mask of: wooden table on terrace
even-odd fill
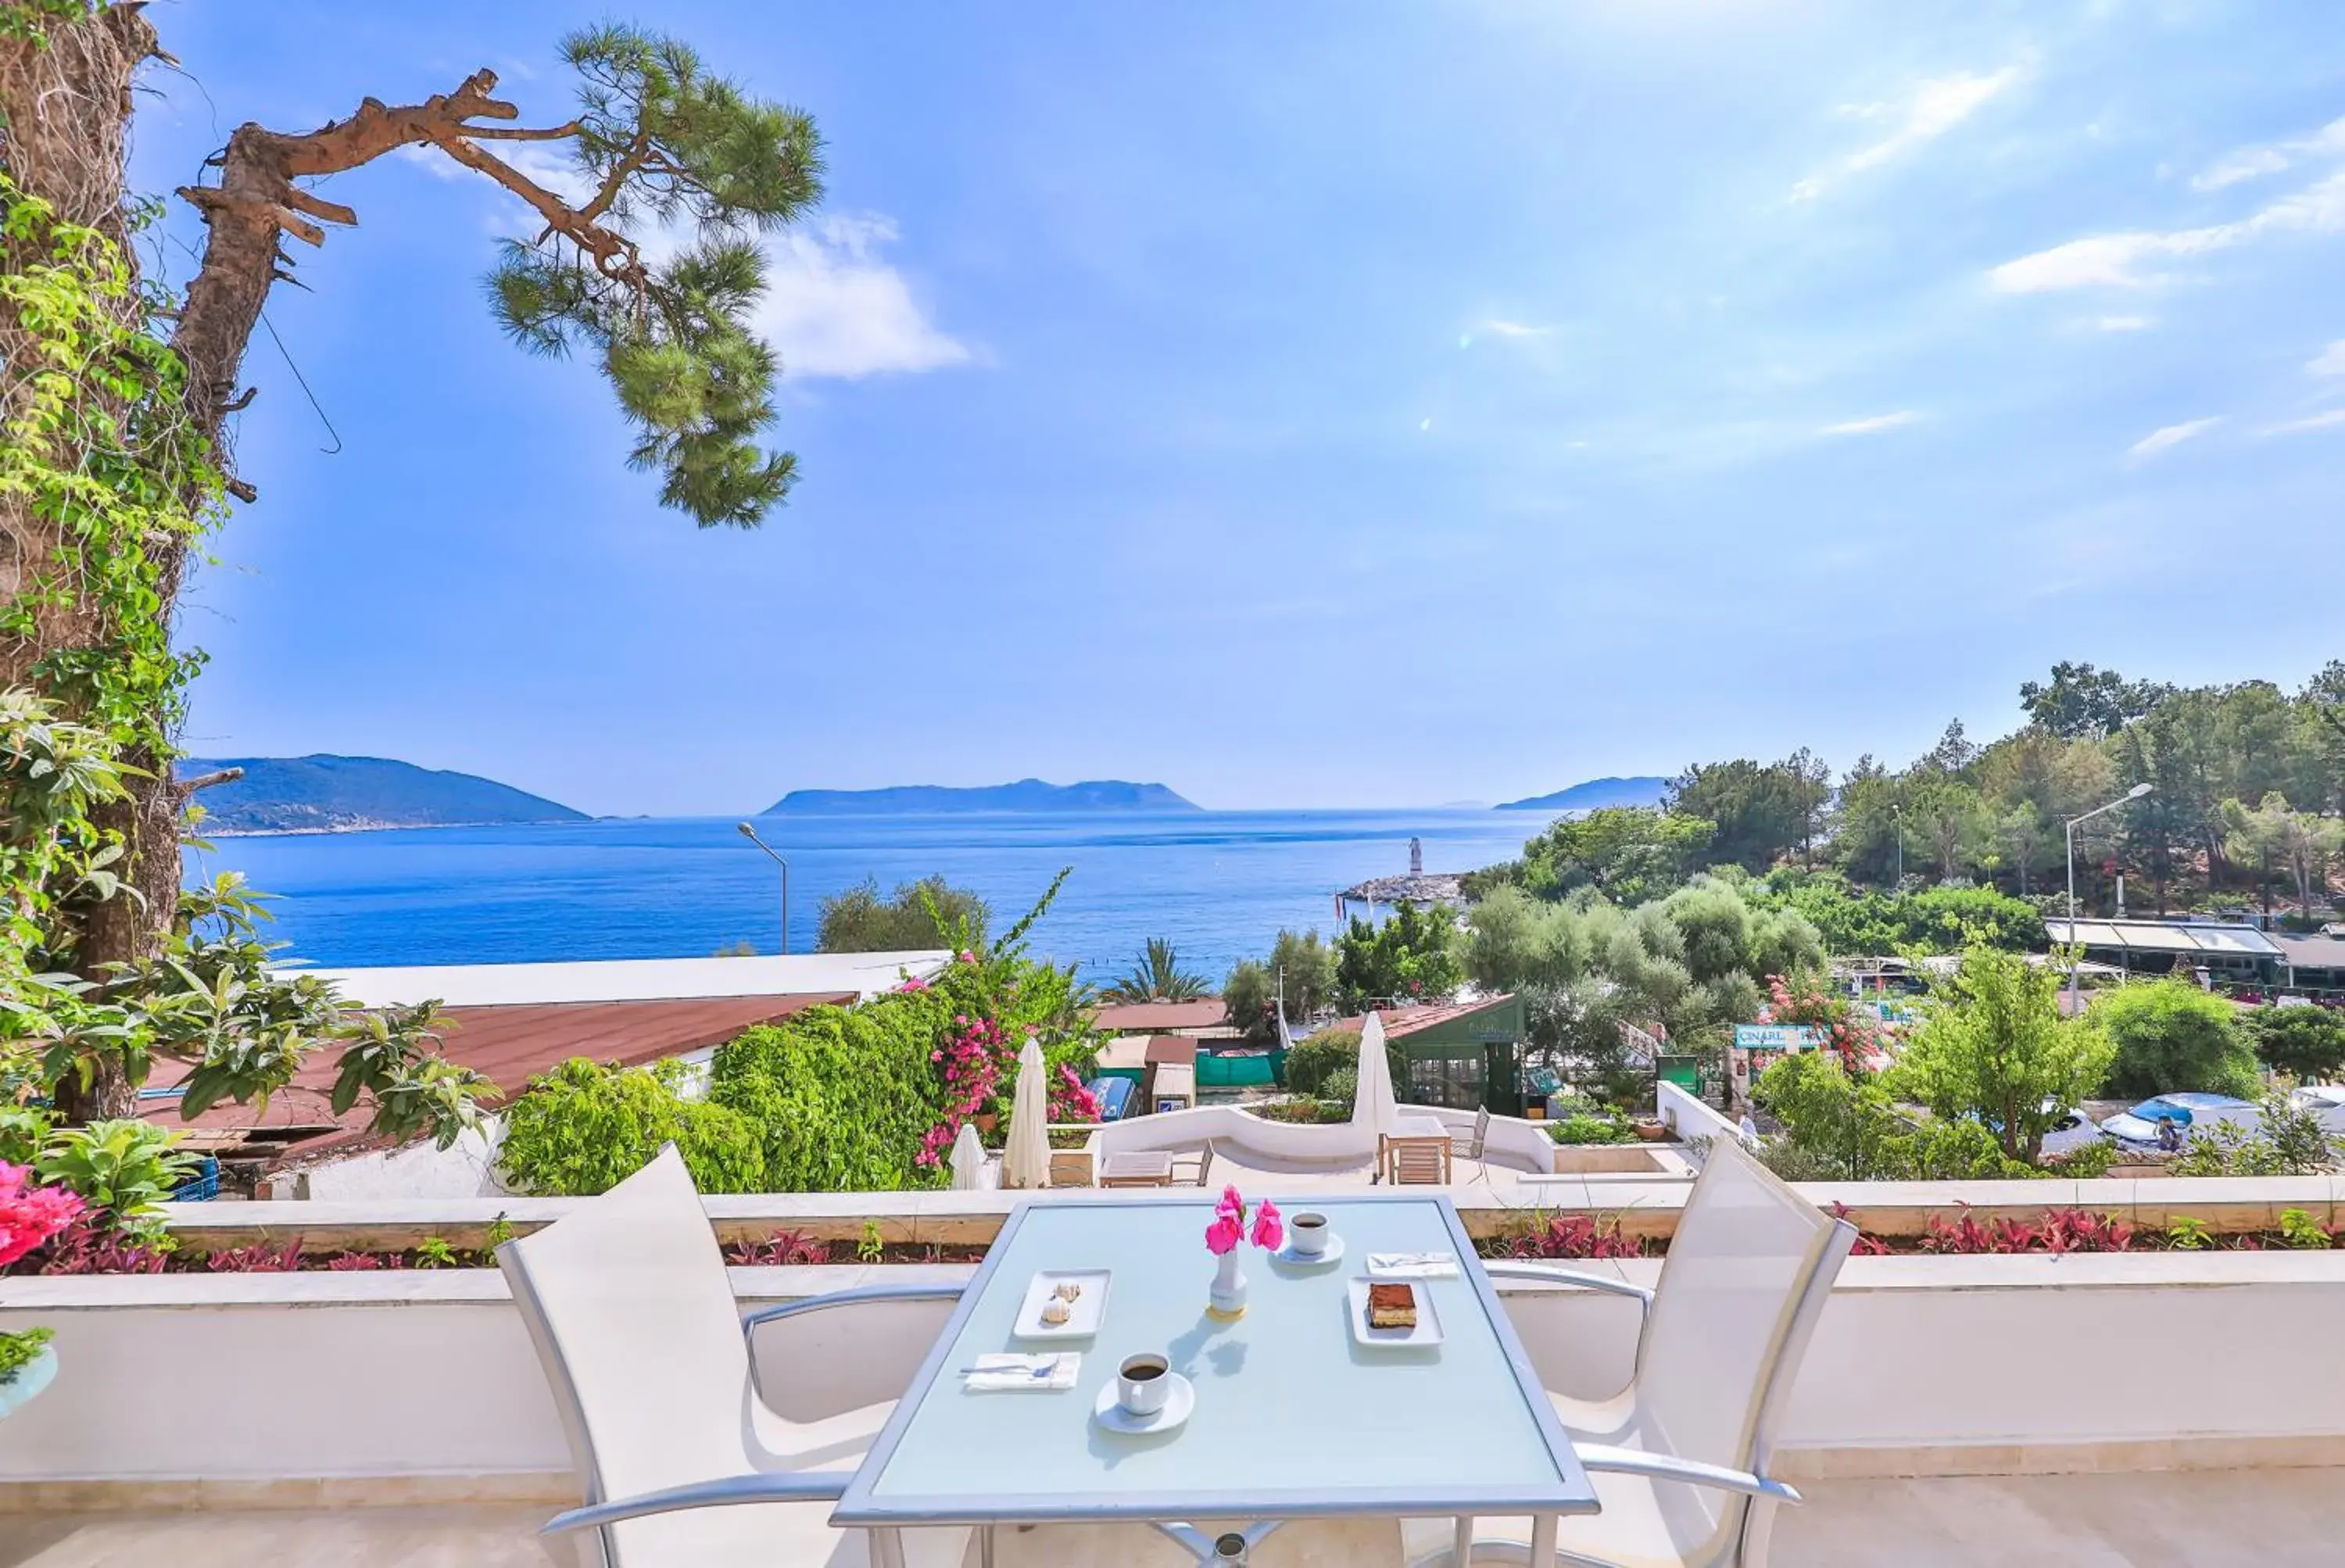
[[[1172,1156],[1167,1152],[1128,1152],[1107,1155],[1101,1159],[1098,1185],[1102,1187],[1166,1187],[1172,1185]]]

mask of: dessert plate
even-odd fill
[[[1085,1338],[1097,1334],[1103,1319],[1112,1278],[1111,1270],[1045,1270],[1034,1275],[1019,1310],[1011,1332],[1017,1339],[1040,1340]],[[1069,1315],[1063,1323],[1046,1322],[1044,1314],[1064,1284],[1077,1288],[1075,1298],[1065,1303]]]
[[[1379,1280],[1357,1276],[1348,1282],[1348,1315],[1355,1342],[1368,1349],[1421,1349],[1440,1345],[1445,1339],[1430,1289],[1420,1280]],[[1380,1329],[1368,1326],[1368,1288],[1377,1284],[1404,1284],[1414,1293],[1416,1319],[1415,1327],[1405,1329]]]

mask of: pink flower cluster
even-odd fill
[[[1094,1123],[1101,1118],[1101,1107],[1097,1098],[1083,1084],[1071,1066],[1061,1063],[1057,1069],[1055,1079],[1049,1085],[1049,1120],[1053,1123]]]
[[[1006,1037],[999,1023],[991,1019],[958,1014],[943,1044],[930,1054],[932,1062],[941,1064],[948,1105],[943,1118],[923,1135],[921,1148],[915,1160],[922,1166],[934,1167],[944,1162],[963,1122],[983,1111],[996,1095],[1008,1054]]]
[[[61,1186],[30,1186],[28,1168],[0,1162],[0,1268],[14,1263],[68,1227],[83,1212],[84,1203],[79,1196]]]
[[[1247,1237],[1247,1206],[1234,1186],[1226,1186],[1204,1237],[1208,1250],[1217,1256],[1228,1254]],[[1274,1250],[1284,1244],[1282,1216],[1273,1202],[1265,1198],[1255,1207],[1250,1239],[1258,1249]]]

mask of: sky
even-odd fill
[[[600,814],[732,814],[796,789],[1111,777],[1162,781],[1209,808],[1368,807],[1495,800],[1738,755],[1911,759],[1957,716],[1980,738],[2017,723],[2016,687],[2066,658],[2168,681],[2300,680],[2340,654],[2337,567],[2345,512],[2345,43],[2330,0],[1587,0],[1550,3],[665,5],[639,11],[751,91],[807,110],[827,146],[823,206],[769,245],[774,283],[758,318],[787,365],[774,437],[800,464],[790,503],[756,531],[698,531],[623,464],[628,434],[594,367],[527,357],[490,320],[478,279],[523,215],[488,179],[419,153],[335,178],[326,194],[359,211],[275,291],[247,360],[236,466],[253,485],[188,596],[182,637],[208,651],[186,741],[199,755],[369,754],[485,774]],[[238,122],[307,130],[373,97],[414,102],[489,66],[529,124],[558,123],[572,106],[556,40],[608,6],[424,0],[259,7],[167,0],[149,10],[179,67],[152,69],[137,115],[134,180],[156,192],[187,183]],[[183,280],[201,228],[179,203],[148,260]]]

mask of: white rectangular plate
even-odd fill
[[[1089,1270],[1047,1270],[1033,1275],[1011,1330],[1014,1337],[1025,1339],[1047,1340],[1085,1338],[1097,1334],[1102,1322],[1112,1273],[1107,1269]],[[1070,1306],[1070,1319],[1065,1324],[1044,1323],[1041,1314],[1061,1283],[1073,1283],[1081,1288],[1081,1294]]]
[[[1365,1348],[1389,1349],[1425,1348],[1442,1344],[1444,1337],[1431,1291],[1422,1280],[1381,1280],[1355,1276],[1348,1283],[1348,1314],[1355,1341]],[[1417,1321],[1412,1329],[1376,1329],[1368,1325],[1368,1289],[1371,1284],[1406,1284],[1415,1293]]]

